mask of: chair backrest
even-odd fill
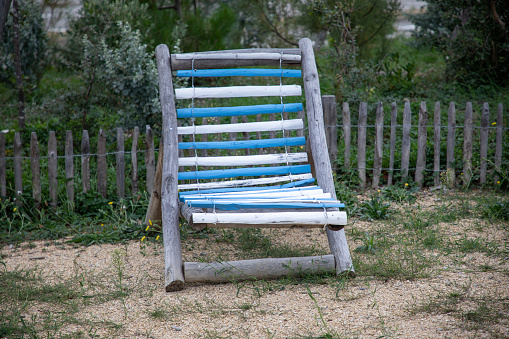
[[[237,187],[247,187],[269,184],[281,184],[287,187],[304,185],[313,182],[307,154],[305,150],[304,121],[300,63],[301,59],[300,50],[290,49],[272,50],[243,50],[216,52],[177,54],[171,56],[171,68],[177,78],[187,79],[187,87],[175,89],[179,142],[179,188],[203,190]],[[177,85],[183,81],[173,81]]]

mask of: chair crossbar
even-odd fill
[[[279,131],[286,130],[295,130],[302,129],[304,125],[302,119],[289,119],[291,120],[275,121],[252,122],[246,123],[225,124],[211,125],[202,125],[192,126],[178,127],[178,134],[181,135],[204,134],[220,133],[253,132]]]
[[[179,192],[179,195],[182,202],[184,197],[195,195],[203,195],[220,193],[225,194],[235,194],[241,191],[243,194],[247,194],[251,192],[254,194],[258,194],[261,192],[286,191],[290,192],[295,190],[302,191],[312,190],[316,189],[320,189],[320,187],[315,185],[311,186],[297,187],[284,187],[284,185],[280,185],[276,186],[268,186],[246,187],[240,187],[217,189],[203,190],[199,190]],[[302,181],[308,181],[307,179]]]
[[[281,182],[286,182],[292,180],[297,180],[277,187],[296,187],[308,185],[314,183],[315,180],[310,173],[303,174],[288,176],[283,176],[259,178],[251,179],[210,182],[195,184],[179,184],[178,186],[180,190],[195,189],[200,189],[200,192],[206,193],[219,192],[225,192],[250,189],[254,190],[259,189],[269,189],[272,187],[262,186],[250,187],[256,185],[271,184]],[[192,191],[188,191],[184,192],[181,192],[181,194],[189,192],[194,192]]]
[[[192,218],[193,222],[206,224],[210,227],[238,227],[242,225],[264,225],[262,224],[275,225],[283,224],[287,227],[292,227],[295,225],[304,225],[318,227],[322,227],[325,225],[346,225],[347,221],[347,216],[345,211],[328,211],[327,216],[322,212],[313,212],[307,211],[303,212],[295,211],[289,212],[272,212],[266,213],[260,212],[242,213],[242,218],[239,218],[239,213],[193,213]]]
[[[183,196],[182,199],[189,200],[219,199],[229,199],[229,200],[238,198],[241,199],[268,199],[278,197],[311,197],[317,195],[323,194],[323,190],[316,186],[312,189],[306,190],[290,189],[292,190],[285,189],[258,191],[235,192],[227,193],[203,194],[198,194]]]
[[[239,68],[235,69],[219,69],[197,70],[181,70],[177,71],[176,76],[179,77],[219,77],[242,76],[253,76],[276,77],[284,77],[301,78],[301,70],[275,69]]]
[[[240,86],[218,87],[205,87],[183,88],[175,89],[175,95],[176,99],[194,99],[223,98],[255,97],[301,96],[302,92],[301,86],[297,85],[282,85],[280,86]]]
[[[237,177],[262,176],[265,175],[277,175],[298,174],[309,173],[311,169],[310,165],[296,165],[292,166],[263,167],[247,168],[239,168],[231,169],[211,170],[201,171],[179,172],[178,175],[178,180],[207,179],[223,179]]]
[[[199,108],[181,108],[177,109],[177,118],[187,118],[196,117],[194,118],[213,117],[238,116],[248,115],[265,114],[288,112],[298,112],[303,110],[303,106],[302,103],[290,103],[286,104],[269,104],[245,106],[221,107]]]
[[[188,53],[176,54],[174,55],[177,60],[226,60],[272,60],[295,61],[301,61],[301,55],[295,54],[268,53],[232,53],[224,52],[222,53]]]
[[[246,148],[250,149],[259,148],[275,147],[294,146],[301,146],[305,145],[305,137],[290,137],[288,138],[265,139],[257,140],[249,140],[229,141],[207,142],[181,142],[177,145],[179,149],[242,149]]]
[[[251,209],[266,209],[293,208],[297,209],[308,208],[344,208],[344,204],[333,200],[328,201],[325,199],[318,201],[311,200],[301,201],[297,200],[291,201],[292,200],[287,201],[274,199],[270,201],[261,201],[263,200],[249,202],[229,201],[187,201],[188,205],[192,207],[203,208],[213,208],[219,210],[228,210]]]
[[[204,157],[185,157],[179,158],[179,166],[222,166],[226,163],[232,166],[264,165],[282,163],[293,163],[308,162],[308,157],[307,153],[279,153],[277,154],[245,155],[246,156],[226,156]]]

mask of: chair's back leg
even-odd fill
[[[304,38],[299,41],[299,46],[301,50],[302,59],[301,63],[303,76],[306,104],[307,117],[312,156],[315,167],[317,184],[327,193],[330,193],[335,200],[336,198],[335,189],[330,161],[328,154],[324,125],[323,113],[318,74],[311,40]],[[344,230],[334,231],[326,228],[330,250],[335,259],[337,273],[348,272],[352,275],[355,274]]]

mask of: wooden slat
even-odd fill
[[[189,118],[193,117],[197,118],[202,117],[214,117],[237,116],[245,115],[268,114],[286,112],[299,112],[303,110],[303,106],[302,103],[289,103],[285,104],[272,104],[258,105],[242,106],[220,107],[192,108],[177,108],[178,118]]]
[[[190,283],[201,282],[208,282],[217,283],[250,280],[263,280],[274,279],[286,276],[295,276],[313,274],[318,274],[335,271],[335,260],[333,255],[327,255],[325,256],[303,257],[281,258],[254,259],[250,260],[204,263],[202,262],[188,262],[184,263],[184,267],[186,282]]]
[[[375,133],[375,145],[374,156],[373,175],[372,188],[377,188],[379,185],[382,166],[383,152],[383,121],[384,115],[382,102],[379,102],[377,106],[376,112]]]
[[[268,53],[257,52],[247,53],[223,52],[221,53],[194,53],[176,54],[174,55],[176,60],[270,60],[293,61],[301,61],[301,56],[297,54]]]
[[[449,106],[448,115],[448,122],[447,145],[447,162],[446,166],[447,170],[447,187],[454,187],[455,183],[455,169],[453,165],[455,160],[454,158],[456,133],[456,116],[455,105],[452,101]]]
[[[30,152],[31,164],[32,180],[32,184],[33,198],[35,203],[36,209],[41,207],[42,198],[40,170],[40,152],[36,132],[31,132]]]
[[[23,193],[22,174],[22,160],[21,155],[22,149],[20,133],[16,131],[14,141],[14,168],[15,190],[15,195],[20,195]]]
[[[89,135],[87,130],[83,130],[82,136],[81,147],[81,166],[82,186],[83,193],[87,193],[90,189],[90,150]]]
[[[198,201],[205,201],[209,200],[218,201],[234,201],[243,202],[247,200],[252,201],[256,200],[263,201],[278,199],[282,201],[289,200],[307,200],[315,198],[318,199],[330,199],[331,197],[330,193],[323,193],[322,189],[316,186],[316,188],[309,190],[300,190],[296,189],[290,190],[286,189],[272,190],[264,190],[240,192],[215,193],[209,194],[195,194],[183,196],[181,197],[181,201],[189,202]]]
[[[325,133],[327,142],[327,146],[329,157],[333,171],[336,172],[337,168],[337,144],[338,140],[337,129],[337,112],[335,96],[333,95],[322,95],[322,102],[324,113],[324,117]]]
[[[67,197],[72,206],[74,206],[74,162],[73,143],[72,132],[69,130],[66,131],[65,155],[65,167],[66,189]]]
[[[407,100],[404,105],[403,120],[402,146],[401,147],[401,162],[402,178],[406,178],[408,176],[410,153],[410,139],[411,117],[411,113],[410,104]]]
[[[237,68],[234,69],[210,69],[188,70],[180,70],[176,72],[176,77],[222,77],[241,76],[245,76],[280,77],[284,77],[301,78],[301,70],[277,69]]]
[[[344,101],[343,106],[342,114],[343,128],[343,134],[345,148],[344,153],[344,166],[346,170],[350,169],[351,142],[351,123],[349,103]]]
[[[391,186],[393,182],[394,159],[395,159],[396,136],[397,114],[397,105],[394,101],[391,105],[391,118],[390,141],[390,152],[389,169],[387,186]]]
[[[302,174],[310,172],[310,165],[295,165],[293,166],[261,167],[251,168],[241,168],[217,170],[200,171],[180,172],[178,174],[178,180],[208,179],[222,179],[243,176],[252,176],[275,175]]]
[[[116,174],[117,196],[121,198],[125,197],[125,160],[124,149],[125,151],[124,144],[124,136],[122,128],[117,128],[117,138],[116,161]]]
[[[192,53],[189,53],[188,59],[177,59],[176,54],[171,55],[171,66],[173,70],[181,70],[190,69],[194,66],[195,69],[227,68],[257,66],[280,66],[280,58],[271,60],[263,59],[223,59],[205,60],[199,59],[192,61]],[[243,50],[219,51],[193,53],[196,55],[205,54],[211,55],[214,54],[223,54],[227,52],[238,54],[243,53],[254,53],[265,52],[280,55],[280,53],[286,54],[300,55],[300,50],[296,49],[245,49]],[[283,65],[298,65],[301,60],[287,60],[283,59],[281,63]]]
[[[280,86],[276,85],[277,86],[241,86],[219,87],[210,87],[180,88],[175,90],[176,99],[187,99],[226,98],[246,97],[283,96],[302,96],[302,91],[300,85],[284,85]]]
[[[137,194],[138,190],[138,177],[137,150],[139,135],[139,127],[135,125],[132,138],[131,159],[132,166],[131,167],[131,178],[132,194],[133,196]]]
[[[179,158],[179,166],[223,166],[227,164],[230,166],[238,166],[259,165],[285,163],[290,163],[307,162],[308,160],[307,153],[281,153],[277,154],[254,155],[246,156],[231,156],[209,157],[193,157]]]
[[[57,204],[58,195],[57,166],[57,143],[55,133],[54,131],[50,131],[48,142],[48,173],[49,191],[50,205],[55,208]]]
[[[288,224],[297,225],[314,225],[322,228],[325,224],[338,225],[346,225],[347,221],[347,217],[346,212],[340,211],[327,211],[327,218],[323,211],[319,212],[292,212],[285,212],[265,213],[261,212],[253,213],[243,213],[240,219],[238,213],[193,213],[193,223],[203,223],[219,227],[223,224],[266,225]]]
[[[162,111],[163,125],[163,148],[168,150],[159,156],[162,157],[161,200],[163,235],[165,258],[165,281],[166,291],[170,291],[181,290],[184,286],[184,277],[179,226],[179,218],[178,185],[177,177],[178,169],[178,153],[176,152],[178,143],[177,124],[177,115],[175,107],[175,102],[173,94],[173,85],[171,76],[170,57],[169,51],[167,45],[160,45],[156,47],[156,57],[159,76],[159,93]]]
[[[494,164],[496,172],[500,172],[501,166],[502,156],[503,134],[503,104],[499,102],[497,109],[496,132],[496,137],[495,156],[495,160]],[[494,177],[494,183],[497,184],[500,178],[497,174]]]
[[[433,171],[434,179],[434,186],[437,187],[440,185],[440,161],[441,139],[441,114],[440,103],[436,101],[434,111],[434,173]]]
[[[273,131],[292,130],[303,129],[303,121],[300,119],[293,119],[291,120],[279,121],[269,122],[271,121],[259,122],[244,122],[240,124],[236,123],[230,124],[208,125],[201,125],[178,127],[178,134],[182,135],[203,134],[241,132]],[[247,121],[247,115],[242,117]]]
[[[100,129],[98,139],[97,154],[97,190],[103,198],[107,198],[107,174],[106,151],[106,135],[103,129]]]
[[[304,174],[295,175],[289,176],[280,176],[264,178],[260,178],[241,180],[231,180],[216,182],[211,182],[196,184],[181,184],[177,187],[181,190],[194,189],[212,189],[216,188],[237,187],[251,186],[284,182],[287,182],[291,180],[300,180],[312,178],[312,176],[309,172]]]
[[[317,189],[321,187],[314,185],[314,179],[306,179],[294,181],[289,184],[279,185],[264,186],[248,187],[232,187],[226,188],[208,189],[204,189],[189,191],[179,191],[179,198],[182,202],[189,195],[204,195],[213,194],[211,195],[219,194],[223,195],[238,194],[239,192],[245,195],[252,194],[260,194],[261,191],[267,192],[282,191],[305,191]],[[307,176],[308,174],[304,174]]]
[[[481,120],[480,141],[480,184],[486,184],[487,164],[488,142],[489,128],[488,130],[489,124],[489,105],[486,101],[485,103],[483,103]]]
[[[470,184],[471,179],[472,175],[472,164],[473,140],[473,116],[472,103],[467,101],[465,111],[464,129],[463,158],[464,165],[463,170],[463,185],[466,189]]]
[[[242,196],[245,197],[263,196],[277,194],[293,196],[297,196],[315,194],[322,194],[323,190],[318,186],[315,185],[311,186],[283,188],[280,186],[267,186],[246,188],[240,188],[240,190],[230,190],[226,189],[209,193],[203,192],[211,190],[200,190],[184,192],[179,192],[180,201],[185,201],[185,200],[193,197],[208,198],[213,198],[218,197],[222,198]]]
[[[421,102],[419,113],[418,141],[417,158],[416,162],[415,181],[419,187],[423,187],[424,176],[424,172],[426,164],[426,158],[427,136],[427,127],[428,113],[426,107],[426,102]]]
[[[358,130],[358,138],[357,161],[358,173],[360,181],[360,186],[363,190],[366,186],[366,148],[367,126],[367,102],[361,102],[359,107]]]
[[[179,149],[232,149],[255,148],[275,147],[294,146],[300,146],[305,144],[305,137],[292,137],[290,138],[266,139],[259,140],[237,141],[228,141],[206,142],[183,142],[178,145]]]
[[[0,196],[4,197],[5,195],[6,197],[6,161],[5,140],[5,135],[4,133],[0,132]]]
[[[330,163],[326,147],[326,140],[323,122],[323,111],[321,103],[321,97],[319,79],[312,43],[310,39],[304,38],[299,41],[302,57],[301,63],[305,90],[307,119],[309,131],[309,137],[317,183],[323,188],[325,192],[330,193],[335,199],[335,187]],[[355,275],[351,258],[344,230],[334,232],[327,228],[326,231],[331,252],[335,256],[336,264],[337,273],[346,272],[351,275]]]
[[[146,187],[148,194],[152,194],[154,182],[155,170],[155,159],[154,142],[152,130],[150,126],[146,124],[145,147],[145,155],[146,177]]]

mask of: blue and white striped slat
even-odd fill
[[[311,169],[309,165],[296,165],[294,166],[261,167],[249,168],[243,168],[229,169],[215,170],[201,171],[179,172],[178,175],[178,180],[209,179],[223,179],[237,177],[252,176],[275,175],[300,174],[309,173]]]
[[[178,134],[181,135],[203,134],[224,133],[251,132],[260,132],[289,130],[295,130],[302,129],[304,125],[302,119],[290,119],[287,120],[255,122],[241,123],[227,124],[190,126],[178,127]]]
[[[305,145],[305,137],[291,137],[289,138],[263,139],[259,140],[233,141],[205,142],[181,142],[177,145],[179,149],[243,149],[247,148],[251,149],[256,148],[279,147],[290,146],[301,146]]]
[[[301,78],[301,70],[275,69],[258,69],[254,68],[244,69],[239,68],[237,69],[216,69],[190,70],[181,70],[177,71],[177,77],[217,77],[240,76],[253,76],[276,77],[286,77]]]
[[[197,195],[216,194],[220,193],[231,194],[236,194],[240,192],[247,194],[251,192],[258,194],[261,192],[286,191],[292,191],[297,189],[304,192],[309,190],[320,189],[320,187],[315,185],[311,186],[300,187],[296,186],[290,187],[285,187],[282,185],[278,186],[269,186],[247,187],[239,187],[218,189],[202,190],[191,191],[179,192],[179,196],[181,201],[185,201],[183,199],[189,196]],[[306,181],[306,183],[314,183],[314,178],[311,182],[307,180],[303,180],[302,182]]]
[[[218,201],[220,200],[212,201],[186,201],[187,204],[192,207],[203,208],[213,208],[219,210],[228,210],[251,209],[298,209],[321,208],[319,209],[328,208],[343,208],[344,204],[336,201],[332,199],[330,200],[325,199],[321,200],[305,200],[301,201],[297,200],[289,200],[285,201],[281,199],[267,199],[263,200],[243,201]]]
[[[265,177],[261,178],[238,180],[231,180],[212,182],[205,182],[189,184],[179,184],[178,186],[179,190],[195,190],[199,189],[201,191],[189,191],[192,192],[199,192],[206,193],[235,191],[246,190],[269,189],[275,186],[250,187],[250,186],[272,184],[282,182],[289,182],[287,183],[276,187],[279,188],[299,187],[314,183],[315,180],[310,173],[288,176]],[[186,194],[189,192],[181,192],[181,194]]]
[[[323,190],[317,186],[307,186],[309,187],[295,188],[284,188],[265,190],[251,190],[235,192],[213,193],[201,193],[186,195],[181,195],[180,197],[181,201],[187,200],[206,199],[224,199],[243,198],[247,199],[252,198],[256,198],[285,197],[310,197],[314,195],[318,195],[323,194]]]
[[[181,108],[177,109],[178,118],[189,118],[194,117],[198,118],[207,117],[217,117],[232,116],[249,115],[264,114],[288,112],[298,112],[303,110],[303,106],[302,103],[290,103],[286,104],[272,104],[258,105],[244,106],[222,107],[200,108]]]
[[[300,85],[285,85],[279,86],[241,86],[219,87],[205,87],[183,88],[175,89],[175,95],[176,99],[190,99],[195,98],[199,99],[216,98],[256,97],[275,96],[277,97],[284,96],[302,96],[302,90]]]
[[[179,166],[224,166],[226,163],[230,166],[239,166],[262,165],[284,163],[299,163],[308,161],[308,154],[303,152],[301,153],[288,153],[266,154],[255,155],[235,156],[196,157],[187,157],[179,158],[178,161]]]

